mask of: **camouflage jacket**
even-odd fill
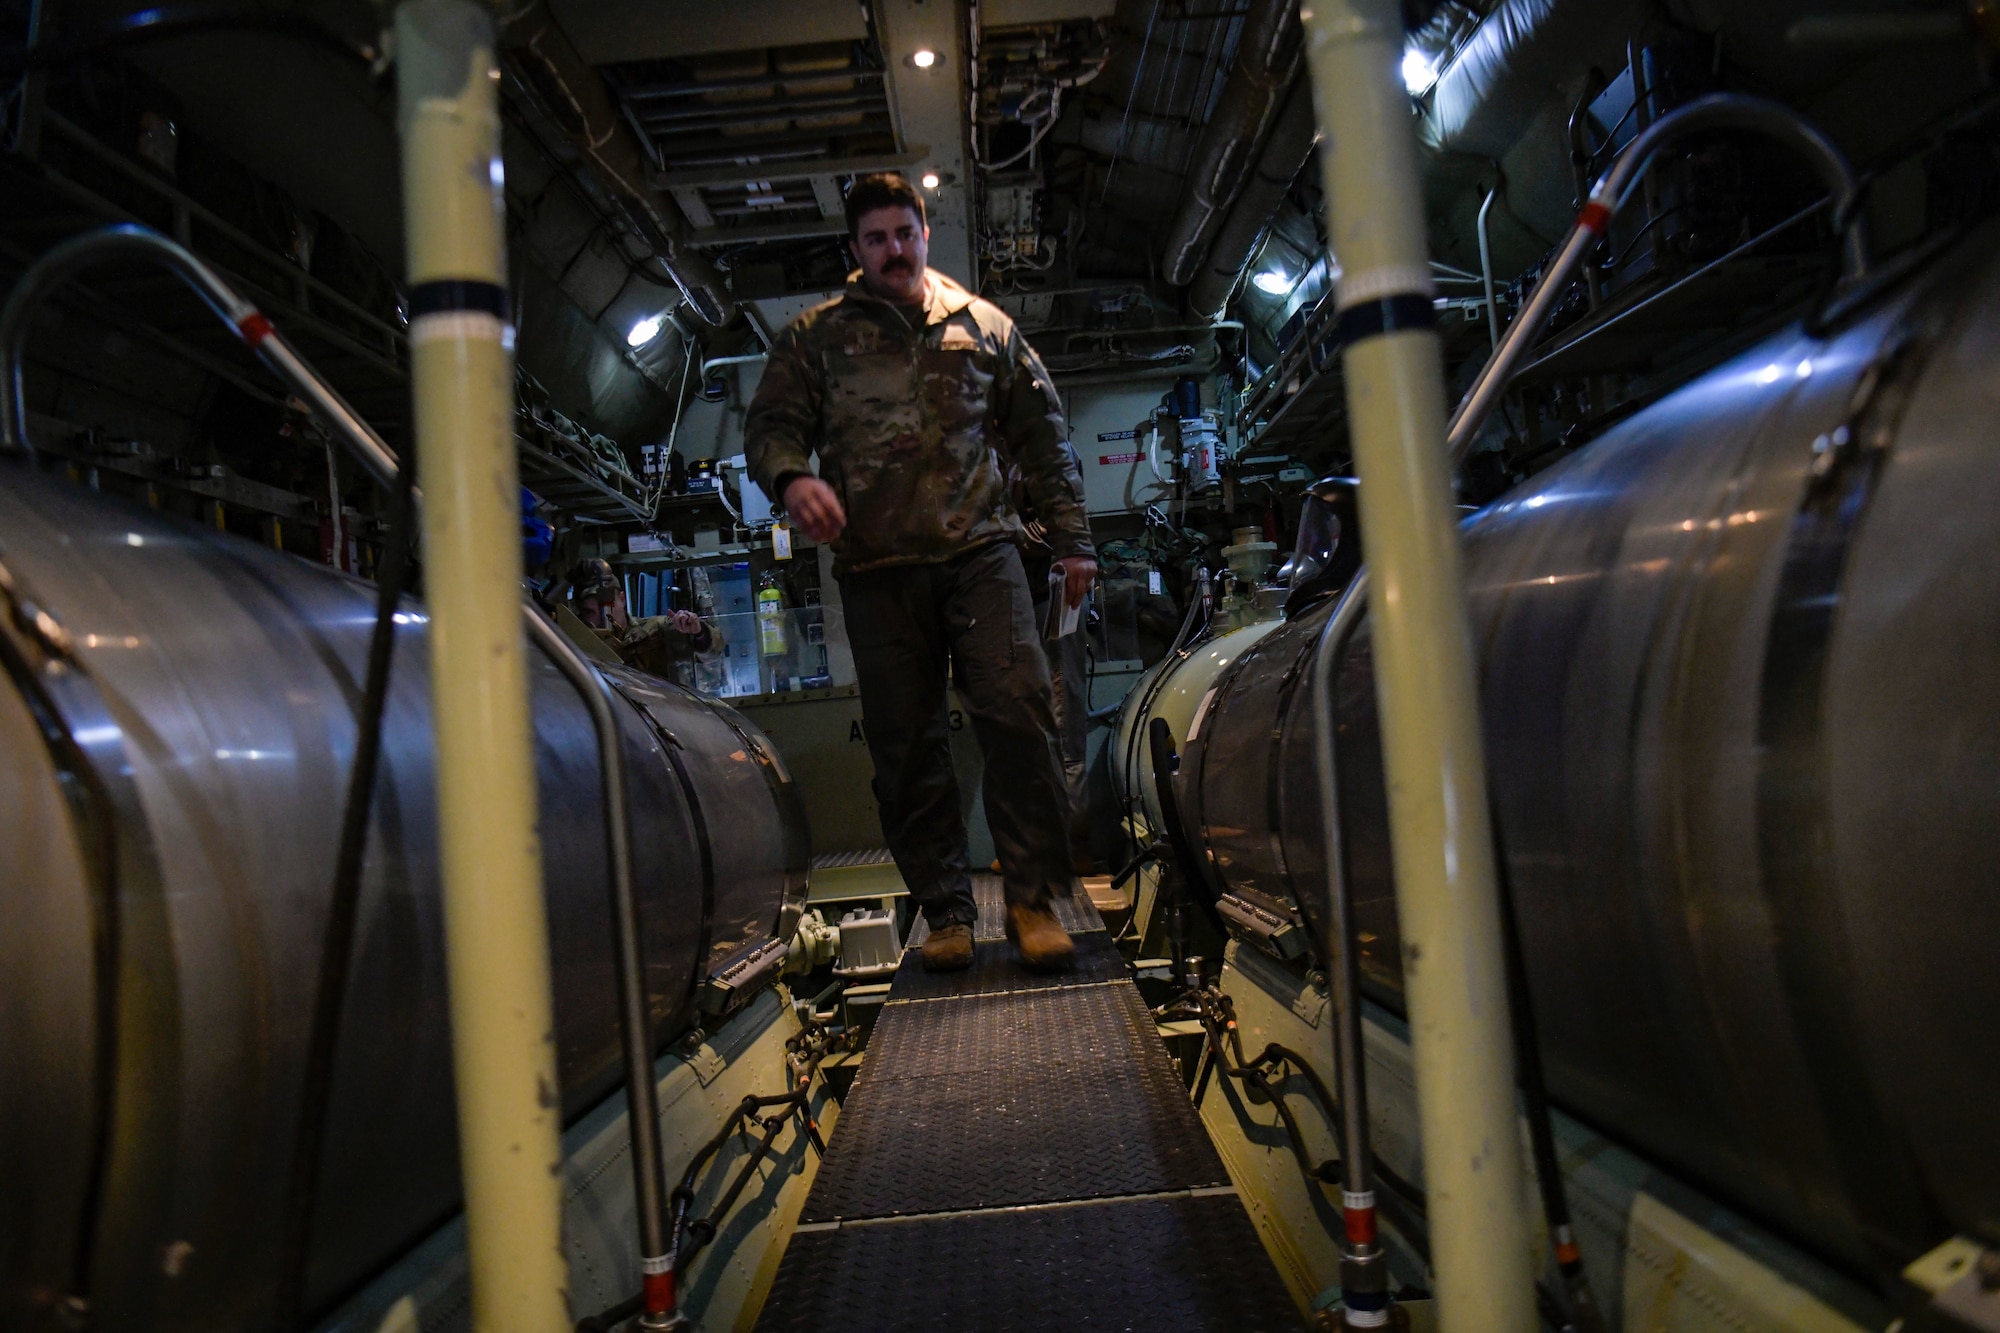
[[[625,663],[665,680],[674,680],[676,664],[712,650],[720,642],[712,627],[704,620],[702,632],[690,636],[674,628],[670,616],[635,618],[625,631],[598,628],[592,631]]]
[[[744,424],[746,460],[758,484],[776,500],[785,474],[810,472],[809,456],[819,453],[820,475],[839,495],[847,514],[847,528],[833,546],[837,572],[942,561],[978,545],[1019,538],[1023,526],[1009,499],[1009,473],[1017,468],[1058,556],[1093,555],[1080,474],[1050,375],[1006,313],[933,270],[921,327],[914,327],[916,309],[893,306],[865,291],[856,274],[842,296],[804,313],[777,337]]]

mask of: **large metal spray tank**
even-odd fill
[[[1169,653],[1137,679],[1117,714],[1107,756],[1113,787],[1122,811],[1137,818],[1147,830],[1159,830],[1163,826],[1146,737],[1147,726],[1154,717],[1165,719],[1177,747],[1183,740],[1207,691],[1220,673],[1264,636],[1281,627],[1276,619],[1252,623]]]
[[[1580,1118],[1850,1270],[1888,1275],[1954,1231],[2000,1239],[2000,732],[2000,268],[1990,231],[1819,336],[1791,329],[1661,400],[1468,522],[1465,547],[1491,782],[1554,1098]],[[1176,779],[1183,824],[1214,891],[1318,918],[1325,886],[1308,672],[1330,603],[1263,639],[1224,672]],[[1343,858],[1357,904],[1358,955],[1372,994],[1397,1005],[1401,971],[1368,631],[1364,622],[1337,664],[1337,765]]]
[[[266,549],[104,497],[0,460],[0,558],[14,585],[0,600],[25,645],[40,607],[65,633],[80,666],[0,660],[0,958],[0,1326],[34,1326],[54,1296],[87,1290],[94,1324],[107,1327],[268,1327],[304,1057],[374,606],[373,587]],[[311,1263],[311,1306],[350,1289],[457,1210],[458,1174],[436,846],[427,617],[409,602],[399,621],[354,958],[332,1088]],[[613,671],[631,789],[634,864],[656,1038],[663,1045],[697,1022],[707,979],[793,931],[804,900],[809,851],[802,804],[772,746],[733,711],[636,673]],[[540,826],[493,829],[493,837],[540,838],[547,879],[562,1109],[570,1119],[611,1093],[621,1077],[601,796],[592,726],[576,694],[547,661],[531,657]]]

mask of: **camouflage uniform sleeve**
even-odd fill
[[[1001,368],[995,380],[995,420],[1057,559],[1075,555],[1095,557],[1085,509],[1082,479],[1059,400],[1048,371],[1020,332],[1010,323],[1007,329]]]
[[[764,371],[745,418],[744,437],[746,464],[757,484],[781,508],[783,491],[776,482],[788,473],[811,473],[810,458],[819,434],[822,409],[822,385],[816,358],[796,324],[785,329],[772,344]]]

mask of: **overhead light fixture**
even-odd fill
[[[1402,76],[1407,90],[1413,97],[1427,92],[1436,81],[1440,62],[1439,54],[1412,48],[1407,49],[1401,65]]]
[[[1282,270],[1270,269],[1257,273],[1253,279],[1254,285],[1261,291],[1267,294],[1279,296],[1287,294],[1293,285],[1292,281]]]
[[[664,323],[664,316],[654,315],[642,319],[632,325],[627,334],[628,346],[636,348],[650,342],[660,334]]]
[[[912,66],[921,70],[929,70],[939,63],[939,55],[935,50],[928,48],[920,48],[911,53],[909,60]]]
[[[941,183],[941,177],[936,171],[930,171],[923,174],[921,178],[921,185],[927,190],[937,190]]]

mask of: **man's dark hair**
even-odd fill
[[[860,222],[864,214],[881,208],[907,207],[914,210],[921,226],[927,221],[924,201],[918,191],[900,174],[887,172],[863,175],[856,180],[847,193],[845,203],[845,216],[850,239],[858,242]]]

